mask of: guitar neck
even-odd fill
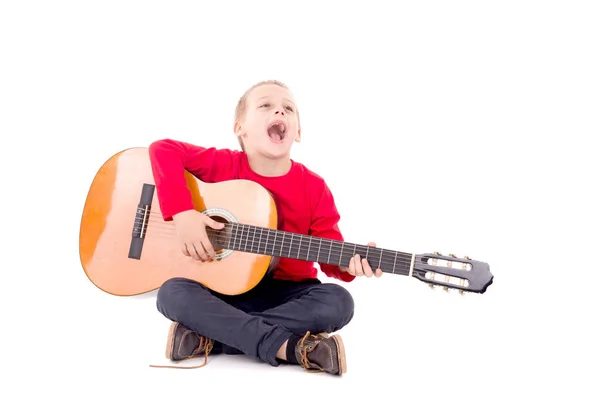
[[[362,258],[366,258],[373,269],[380,268],[383,272],[409,276],[411,272],[411,265],[414,261],[413,254],[335,240],[250,225],[235,223],[227,223],[226,228],[216,231],[212,231],[211,235],[225,248],[232,250],[319,263],[347,267],[352,257],[357,254]]]

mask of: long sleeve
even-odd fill
[[[149,147],[149,155],[158,198],[164,220],[171,220],[173,215],[194,208],[191,194],[187,186],[185,175],[186,170],[198,178],[206,182],[210,182],[215,180],[218,172],[222,170],[231,170],[233,162],[232,151],[198,146],[183,142],[170,139],[164,139],[153,142]]]
[[[333,196],[329,188],[325,184],[315,208],[309,233],[314,236],[330,239],[344,241],[343,236],[338,225],[340,217],[335,204]],[[337,266],[323,263],[319,263],[321,270],[326,276],[338,279],[345,282],[350,282],[355,279],[355,276],[343,271]]]

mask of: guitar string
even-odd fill
[[[239,251],[243,251],[247,251],[248,240],[250,240],[250,253],[255,254],[253,244],[256,244],[256,232],[259,236],[257,249],[260,253],[260,248],[264,245],[266,250],[267,245],[273,245],[273,252],[272,256],[302,260],[300,256],[304,250],[307,257],[310,256],[310,251],[311,243],[304,242],[300,241],[296,244],[292,244],[292,239],[294,235],[309,236],[310,240],[315,239],[319,240],[322,239],[330,242],[329,256],[334,249],[340,254],[338,260],[345,256],[351,258],[357,253],[354,254],[343,247],[350,245],[354,246],[354,250],[359,249],[365,250],[370,249],[380,250],[378,262],[378,266],[370,265],[373,268],[380,268],[383,261],[393,263],[391,272],[405,273],[407,276],[410,272],[410,263],[412,263],[413,254],[365,245],[337,241],[333,239],[323,238],[291,232],[281,231],[271,228],[234,222],[235,223],[228,222],[237,227],[229,229],[230,233],[235,229],[235,233],[231,234],[227,233],[227,230],[212,230],[206,233],[209,237],[217,234],[219,238],[228,240],[230,244],[232,238],[240,238]],[[285,238],[281,239],[274,235],[272,244],[268,236],[263,242],[260,234],[265,231],[271,232],[282,233],[287,236],[291,236],[289,245],[294,247],[294,251],[298,250],[296,257],[291,257],[290,250],[288,250],[288,257],[281,253],[277,255],[274,247],[278,245],[281,247],[285,244]],[[161,212],[150,211],[148,214],[148,222],[152,222],[153,227],[163,228],[163,232],[169,231],[169,237],[174,238],[173,234],[176,229],[173,221],[165,221]],[[136,223],[143,223],[143,217],[136,214]],[[246,244],[243,250],[242,250],[241,245],[244,235]],[[398,260],[408,262],[409,265],[404,264],[397,265]],[[437,284],[444,285],[441,281],[435,280]],[[341,262],[330,262],[335,265],[339,265]],[[138,211],[144,211],[144,210],[138,207]],[[390,268],[384,264],[384,269]],[[441,261],[447,263],[447,259]],[[254,235],[252,240],[250,234]],[[375,262],[370,260],[370,264]],[[451,261],[449,265],[454,265]],[[464,287],[459,284],[458,287]],[[447,284],[452,285],[449,281]]]
[[[438,280],[430,280],[435,285],[448,287],[449,289],[469,291],[469,287],[465,284],[455,283],[451,281],[447,282]],[[397,273],[404,272],[405,275],[408,275],[409,269],[408,267],[396,267],[395,270],[389,269],[391,268],[381,270],[385,273]],[[464,279],[467,283],[469,278],[452,277],[453,280],[458,279]],[[150,237],[164,237],[160,235],[151,234],[153,235],[147,235]],[[212,261],[207,260],[207,261],[198,260],[199,263],[207,263]],[[440,275],[444,275],[441,272]],[[286,258],[285,256],[281,258]]]
[[[431,283],[441,286],[445,286],[451,289],[457,289],[468,290],[468,286],[465,285],[469,280],[469,278],[454,277],[450,276],[452,280],[460,279],[464,280],[465,284],[455,283],[451,281],[447,282],[438,280],[432,280]],[[385,266],[381,269],[385,273],[401,274],[408,275],[410,271],[409,266],[404,265],[399,265],[394,268],[393,266],[391,267]],[[175,235],[169,234],[170,235],[157,234],[153,232],[149,232],[145,237],[156,238],[156,237],[173,239]],[[274,255],[268,254],[266,255],[284,258],[290,258],[284,256]],[[198,260],[199,263],[212,262],[208,260],[206,261]],[[376,269],[375,265],[370,265],[372,269]],[[439,272],[440,276],[446,275],[442,272]],[[239,250],[237,251],[244,252],[243,250]],[[306,260],[298,259],[305,262]],[[331,265],[339,265],[334,263]],[[296,257],[291,259],[297,259]],[[415,273],[417,270],[415,267]]]
[[[301,235],[290,232],[285,232],[287,236],[286,239],[280,239],[281,236],[270,235],[268,239],[266,236],[257,240],[257,236],[250,240],[251,235],[258,235],[260,238],[260,229],[266,230],[271,228],[256,227],[256,234],[253,225],[237,224],[244,228],[231,228],[230,231],[236,230],[237,232],[229,234],[225,231],[219,230],[212,231],[219,234],[219,238],[231,241],[232,237],[238,240],[246,242],[246,248],[255,246],[258,248],[268,245],[276,245],[281,246],[285,244],[287,239],[290,247],[296,251],[300,246],[300,252],[308,252],[309,247],[313,247],[308,242],[303,241],[291,243],[290,235]],[[356,249],[366,251],[367,249],[376,251],[375,257],[379,257],[379,251],[382,251],[381,259],[390,262],[394,262],[394,260],[408,262],[413,258],[411,254],[370,246],[360,244],[356,244]],[[331,247],[331,251],[341,252],[343,254],[349,254],[350,246],[354,246],[354,243],[345,242],[345,243],[325,238],[321,239],[332,242],[332,246],[326,245],[324,246]],[[170,232],[175,230],[175,226],[160,226],[160,229],[168,229]],[[305,235],[310,237],[310,241],[321,240],[318,236]],[[272,236],[275,240],[270,240]],[[284,231],[278,231],[279,233]]]
[[[393,259],[407,262],[411,262],[412,254],[404,252],[359,244],[356,244],[356,248],[364,250],[371,249],[381,250],[383,254],[380,259],[390,262],[394,262]],[[151,212],[151,217],[149,220],[153,221],[153,225],[157,224],[160,228],[164,228],[173,231],[176,229],[172,221],[164,221],[161,215],[156,217],[156,213]],[[354,246],[354,243],[336,241],[331,239],[323,238],[323,240],[329,240],[333,242],[331,248],[332,252],[334,249],[343,254],[347,254],[346,246],[350,245]],[[221,237],[231,240],[231,238],[240,236],[240,230],[244,231],[241,235],[246,235],[253,234],[255,226],[238,223],[234,223],[238,226],[242,226],[246,228],[250,228],[250,232],[246,233],[247,229],[235,229],[239,231],[228,237],[221,233]],[[299,242],[300,249],[308,252],[309,245],[304,242]],[[270,238],[259,242],[261,246],[271,244]],[[283,232],[287,235],[302,235],[293,232],[277,231]],[[280,245],[286,243],[276,238],[277,242],[272,244]],[[267,228],[256,226],[257,230],[269,230],[272,228]],[[316,236],[311,236],[311,240],[322,238]],[[298,248],[298,244],[293,244],[294,248]],[[220,230],[214,230],[214,232],[224,232]],[[447,262],[447,260],[443,260],[440,262]],[[245,239],[246,243],[250,239]],[[458,264],[463,262],[456,261]],[[135,218],[139,219],[140,217]]]
[[[382,265],[381,268],[383,272],[392,273],[404,273],[406,276],[410,270],[409,266],[402,264],[398,264],[395,268],[391,265]],[[174,235],[166,235],[168,236],[152,233],[145,235],[146,238],[168,238],[172,239]],[[290,258],[295,260],[304,261],[311,261],[300,258],[292,257],[286,257],[285,255],[273,254],[260,254],[265,255],[283,258]],[[241,252],[248,252],[254,254],[258,254],[251,251],[244,251],[244,249],[229,249]],[[340,265],[335,262],[331,262],[330,265]],[[375,270],[378,266],[369,264]],[[323,261],[316,261],[320,263],[326,263]],[[347,267],[346,263],[341,266]]]
[[[231,235],[221,230],[212,230],[219,238],[231,241],[232,238],[238,238],[246,243],[245,249],[248,249],[248,245],[249,245],[251,254],[254,249],[254,244],[259,251],[261,247],[269,245],[277,246],[281,246],[286,243],[284,239],[280,239],[274,236],[274,240],[272,241],[266,237],[264,241],[259,237],[258,246],[255,238],[250,240],[250,234],[255,235],[254,230],[254,226],[239,224],[250,229],[235,229],[239,231]],[[364,250],[371,249],[380,250],[384,254],[376,255],[381,252],[375,252],[370,263],[376,263],[375,258],[379,257],[379,263],[385,262],[386,263],[396,264],[395,268],[402,268],[409,269],[409,265],[412,260],[412,254],[404,255],[399,251],[397,255],[395,250],[390,250],[364,245],[357,244],[355,248]],[[278,254],[274,251],[274,256],[303,260],[303,258],[299,256],[305,254],[309,257],[309,247],[311,247],[310,243],[306,241],[292,244],[294,251],[298,250],[296,257],[292,257],[289,250],[287,257],[282,253]],[[346,256],[352,257],[355,253],[349,251],[349,245],[355,246],[353,243],[348,243],[342,244],[340,242],[332,244],[329,254],[335,250],[339,254],[340,258]],[[159,225],[159,229],[167,229],[171,233],[176,229],[172,224],[159,218],[155,222],[164,222],[162,226]],[[398,261],[402,261],[409,264],[408,266],[397,265]],[[311,240],[319,240],[320,238],[315,236],[311,236]],[[258,231],[263,227],[257,227]],[[248,239],[252,243],[248,244]],[[443,264],[447,260],[442,260]],[[240,245],[240,251],[243,251]],[[171,235],[168,237],[172,237],[175,235]],[[242,238],[246,235],[246,239]],[[288,234],[294,234],[289,232],[288,232]],[[243,232],[240,234],[240,230]],[[335,257],[338,257],[337,253]]]
[[[173,239],[177,237],[172,226],[158,225],[164,230],[158,230],[158,235],[154,230],[146,231],[145,237],[157,237]],[[388,273],[402,273],[406,275],[410,274],[410,265],[403,264],[397,265],[383,265],[382,271]],[[208,236],[219,235],[220,238],[224,238],[230,240],[233,238],[242,237],[239,235],[230,235],[223,231],[219,230],[212,230],[208,232]],[[273,251],[274,254],[267,253],[267,255],[304,261],[311,261],[297,256],[295,257],[287,256],[280,254],[276,254],[276,251]],[[400,257],[389,257],[378,256],[375,254],[374,256],[379,258],[380,263],[385,260],[393,264],[395,263],[391,260],[400,260]],[[259,241],[260,245],[259,249],[266,244],[280,245],[284,242],[276,239],[272,244],[270,241]],[[339,258],[350,255],[349,259],[353,256],[352,252],[349,252],[341,247],[337,250],[340,250]],[[248,252],[254,254],[258,254],[253,252],[254,246],[250,245],[250,251],[247,250],[247,246],[243,250],[240,245],[238,251],[243,252]],[[302,254],[302,250],[306,250],[306,256],[310,255],[308,251],[308,245],[304,248],[302,248],[302,242],[300,245],[300,254]],[[371,260],[370,265],[372,269],[380,268],[381,264],[377,266]],[[329,263],[333,265],[340,265],[340,261],[336,262],[331,261]],[[389,250],[373,247],[369,248],[379,249],[385,251],[394,252],[393,250]],[[437,280],[435,282],[443,286],[445,284]],[[357,245],[357,248],[361,247],[368,248],[365,245]],[[454,277],[454,279],[466,279],[468,282],[468,278],[464,278]],[[252,228],[255,226],[249,225],[245,226]],[[241,234],[249,237],[248,233]],[[458,287],[465,287],[460,283]],[[154,226],[154,224],[151,224],[147,227]],[[452,285],[451,281],[446,283]],[[316,261],[320,263],[325,261]],[[320,239],[317,237],[311,237],[313,238]],[[165,222],[163,219],[159,221]],[[170,222],[166,222],[166,224],[170,224]],[[346,266],[345,264],[341,264],[341,265]],[[338,257],[337,253],[335,257]],[[444,266],[442,264],[438,266]]]
[[[301,256],[308,254],[301,252],[299,257],[295,256],[294,251],[290,257],[288,254],[280,254],[276,251],[270,252],[265,252],[261,251],[258,253],[252,250],[256,250],[256,246],[250,250],[249,245],[246,249],[242,246],[236,246],[234,249],[226,245],[225,250],[233,250],[255,254],[266,255],[303,261],[313,261],[309,259]],[[379,257],[378,255],[373,257],[369,262],[371,267],[380,267],[383,269],[388,269],[400,272],[408,272],[411,268],[405,263],[401,263],[399,260],[394,268],[392,260],[386,260],[383,256],[382,259],[381,266],[377,264]],[[340,265],[339,259],[340,257],[339,253],[333,253],[335,254],[330,261],[329,264],[336,265]],[[155,237],[172,239],[173,235],[164,236],[164,235],[152,233],[148,233],[145,237]],[[355,255],[347,252],[343,252],[342,257],[344,260],[349,259]],[[326,253],[322,253],[317,262],[322,263],[327,263],[324,259]],[[345,263],[340,263],[344,266],[348,265]]]

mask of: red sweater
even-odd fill
[[[164,139],[152,143],[149,147],[149,154],[159,202],[164,220],[171,220],[173,215],[183,211],[193,209],[192,199],[184,179],[184,169],[204,182],[211,183],[235,179],[245,179],[257,182],[269,191],[278,205],[278,229],[299,234],[307,234],[328,239],[343,240],[338,224],[340,217],[335,205],[333,196],[325,182],[322,178],[301,164],[292,160],[291,170],[285,175],[277,177],[265,177],[254,172],[250,167],[246,153],[235,150],[202,147],[179,141]],[[317,272],[313,262],[308,261],[280,258],[279,263],[274,272],[274,278],[299,281],[308,278],[317,278]],[[319,264],[321,269],[326,276],[349,282],[355,277],[342,271],[336,265]]]

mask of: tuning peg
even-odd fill
[[[449,256],[455,258],[456,258],[456,255],[452,253],[450,253]]]
[[[440,252],[436,251],[434,251],[433,254],[436,255],[440,255]]]
[[[471,260],[470,257],[465,255],[466,256],[462,257],[468,260]]]
[[[431,289],[435,289],[435,286],[431,283],[428,284],[428,285]]]
[[[449,288],[447,287],[443,287],[443,290],[447,292],[449,292]]]
[[[458,292],[460,295],[464,295],[464,291],[460,289],[459,288]]]

